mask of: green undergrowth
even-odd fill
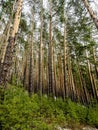
[[[63,99],[58,98],[56,101],[51,98],[47,98],[47,97],[45,94],[40,100],[40,97],[36,94],[32,95],[30,98],[28,92],[23,89],[24,88],[20,88],[13,86],[9,86],[5,92],[4,94],[5,96],[3,103],[0,100],[0,128],[1,126],[0,130],[56,130],[58,126],[61,126],[62,128],[67,126],[71,127],[75,127],[77,125],[83,124],[87,124],[98,127],[98,105],[91,105],[88,107],[86,107],[77,103],[77,104],[68,99],[64,101],[61,100]],[[0,95],[2,95],[2,91],[0,91],[1,94]],[[1,96],[0,98],[1,100]]]

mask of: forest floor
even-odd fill
[[[58,130],[98,130],[97,128],[94,128],[90,126],[77,126],[79,127],[71,128],[64,128],[58,127]]]

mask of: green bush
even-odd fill
[[[10,128],[14,129],[12,130],[20,128],[23,129],[20,127],[24,127],[24,129],[29,129],[28,122],[30,125],[30,121],[29,123],[31,117],[32,109],[32,104],[28,95],[25,91],[24,93],[24,90],[19,88],[15,89],[17,88],[12,88],[8,89],[5,93],[5,97],[4,100],[3,105],[0,105],[0,122],[2,122],[3,128],[6,129],[12,129]]]
[[[31,130],[29,129],[38,130],[40,129],[45,130],[52,130],[53,128],[56,124],[52,124],[55,122],[56,119],[57,115],[60,119],[60,112],[57,112],[56,115],[55,117],[55,111],[54,109],[55,107],[52,99],[47,99],[44,95],[41,100],[40,97],[36,94],[35,94],[31,97],[29,97],[29,95],[24,89],[13,86],[14,87],[9,86],[5,93],[5,96],[3,104],[0,105],[0,121],[2,125],[3,129],[4,130],[11,130],[9,129],[15,130],[19,129],[20,130]]]
[[[4,92],[1,88],[0,93],[1,96],[0,99],[2,99],[2,95],[5,94],[4,96],[5,96],[3,103],[0,100],[0,125],[2,125],[3,129],[4,130],[52,130],[57,128],[57,126],[61,126],[62,127],[67,125],[67,124],[71,125],[75,125],[78,123],[87,123],[90,125],[98,126],[98,105],[86,107],[80,104],[72,102],[69,98],[64,101],[60,98],[59,97],[56,101],[51,98],[47,98],[44,94],[41,99],[37,94],[35,94],[30,97],[27,91],[24,90],[24,89],[13,86],[9,86],[7,90]]]
[[[98,127],[98,105],[97,103],[94,107],[90,106],[89,105],[88,114],[88,120],[87,121],[89,125],[93,125],[97,127]]]

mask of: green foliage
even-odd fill
[[[28,29],[26,20],[23,18],[25,17],[23,17],[20,22],[21,31],[28,32]]]
[[[87,119],[88,124],[93,125],[98,127],[98,104],[94,106],[90,106],[88,112],[88,121]]]
[[[47,98],[47,96],[45,95],[41,98],[36,94],[32,95],[32,97],[29,97],[29,95],[27,91],[24,91],[24,89],[13,86],[9,86],[7,90],[5,92],[0,89],[0,94],[4,93],[5,95],[5,99],[4,97],[3,105],[0,101],[0,123],[2,124],[3,130],[9,130],[7,129],[18,130],[16,129],[23,130],[52,130],[56,128],[57,128],[58,125],[62,127],[63,127],[66,125],[75,125],[78,123],[89,123],[87,124],[98,126],[98,105],[93,106],[89,106],[89,108],[86,107],[82,105],[74,103],[71,100],[67,99],[64,101],[61,100],[63,99],[58,98],[56,101],[51,98]]]
[[[10,14],[12,10],[12,5],[13,7],[14,0],[10,0],[12,1],[8,0],[4,1],[4,0],[1,2],[2,6],[2,11],[8,14]]]

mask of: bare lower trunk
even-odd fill
[[[67,83],[67,74],[66,69],[67,71],[66,67],[67,63],[66,65],[66,57],[67,51],[66,53],[67,49],[67,43],[66,36],[67,38],[66,34],[67,36],[66,31],[66,24],[65,22],[64,29],[64,86],[65,96],[68,97],[68,93],[67,86],[68,88]]]
[[[89,76],[92,90],[92,95],[94,99],[98,99],[96,89],[96,84],[94,80],[95,80],[93,76],[92,77],[93,73],[92,75],[91,65],[88,59],[88,53],[86,49],[86,51],[87,63]]]
[[[27,75],[26,77],[27,73],[27,56],[25,54],[25,58],[23,70],[23,86],[26,90],[27,86],[27,82],[26,79]]]
[[[81,88],[84,94],[83,98],[85,98],[85,103],[88,104],[89,103],[89,99],[87,90],[85,82],[83,78],[83,77],[80,67],[78,60],[77,63],[79,73],[79,77],[81,86]]]
[[[41,21],[41,25],[40,36],[40,40],[39,53],[39,87],[40,95],[42,98],[42,78],[43,64],[43,57],[42,59],[43,55],[43,51],[42,53],[43,45],[43,37],[42,39],[43,35],[42,36],[43,32],[43,0],[42,0],[41,7],[41,11],[42,9],[41,14],[41,19],[40,17]]]
[[[32,12],[32,28],[31,32],[32,30],[32,35],[30,35],[29,40],[29,45],[30,57],[29,70],[29,92],[31,96],[33,92],[34,94],[34,9]]]
[[[2,65],[0,73],[0,85],[1,85],[5,86],[8,79],[8,75],[10,71],[10,69],[12,65],[13,52],[14,48],[15,38],[11,37],[9,39],[9,43],[6,50],[6,53],[3,65]]]
[[[29,92],[31,96],[34,91],[34,76],[33,72],[34,66],[33,53],[33,35],[32,38],[30,36],[31,41],[30,39],[30,57],[29,70]]]
[[[69,78],[68,76],[69,80],[69,84],[70,90],[69,89],[70,93],[69,91],[71,99],[74,101],[75,99],[76,93],[74,81],[72,69],[71,58],[69,55],[68,60],[68,72]]]
[[[54,81],[53,77],[54,79],[53,65],[53,49],[52,36],[52,0],[50,0],[50,19],[49,32],[49,53],[48,58],[49,56],[49,62],[48,60],[49,68],[48,66],[49,70],[49,72],[48,70],[49,74],[49,94],[54,96]]]
[[[97,80],[98,78],[98,66],[95,64],[97,64],[96,60],[96,56],[94,47],[92,47],[93,60],[94,60],[95,69]]]

